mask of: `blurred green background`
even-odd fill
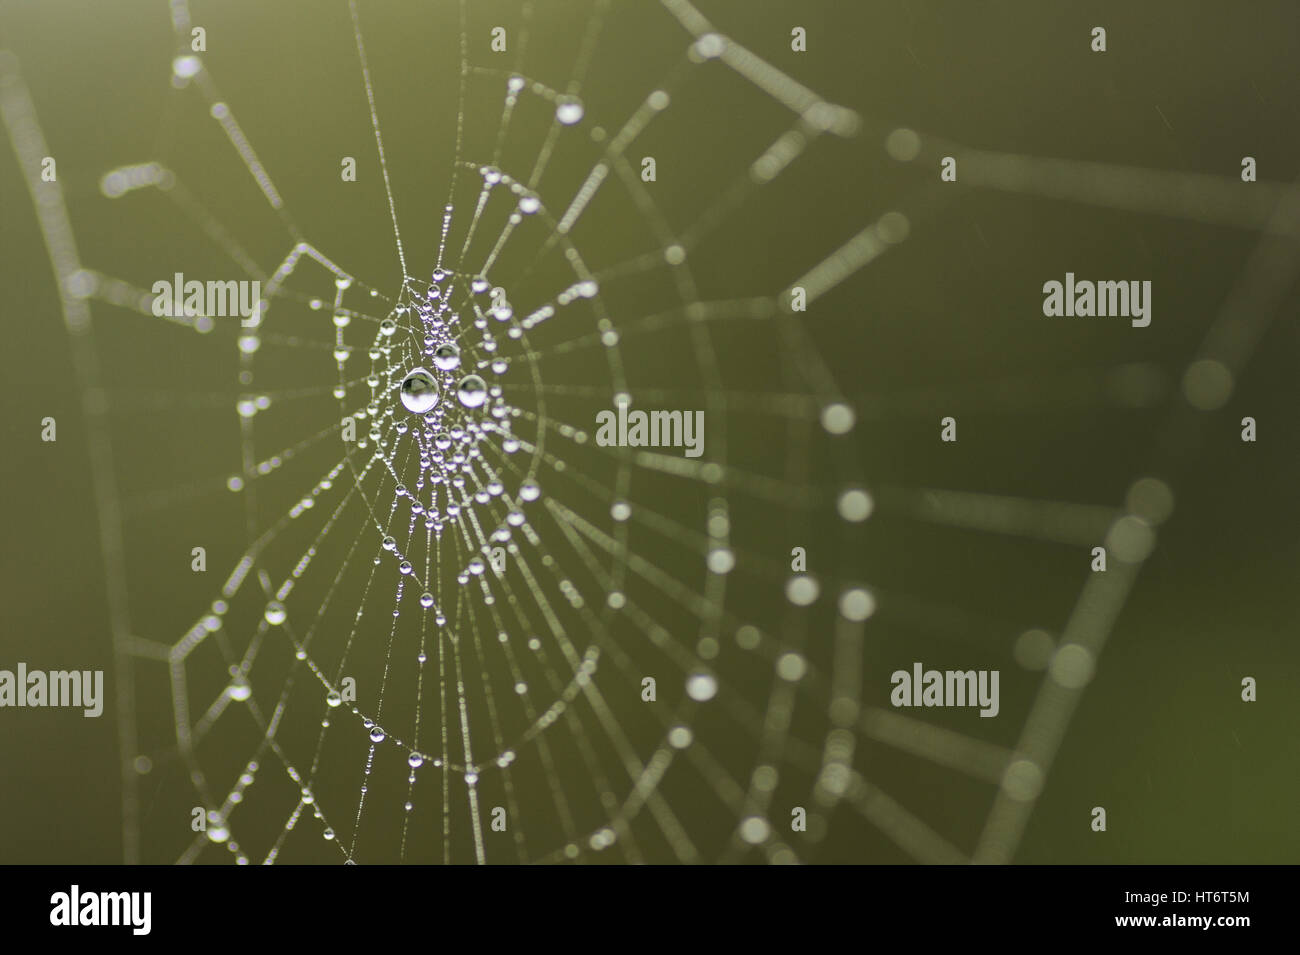
[[[1290,183],[1300,172],[1296,74],[1300,13],[1291,3],[963,3],[699,2],[720,31],[863,120],[856,138],[820,137],[778,179],[746,196],[689,253],[698,301],[774,296],[887,210],[911,216],[912,236],[813,304],[798,321],[825,366],[811,375],[772,320],[709,321],[712,366],[688,327],[638,324],[681,301],[665,267],[601,283],[629,385],[643,407],[703,408],[717,380],[729,393],[725,422],[709,419],[705,461],[725,447],[729,465],[786,488],[772,495],[745,481],[717,488],[636,470],[628,500],[699,536],[710,497],[726,496],[739,563],[726,588],[726,612],[803,651],[823,681],[800,695],[790,733],[820,755],[835,622],[831,597],[801,615],[780,600],[792,546],[804,546],[827,594],[858,580],[881,595],[863,650],[863,702],[886,704],[889,672],[911,665],[1002,670],[1002,715],[924,711],[921,718],[1006,747],[1014,744],[1041,676],[1014,662],[1016,636],[1034,626],[1058,635],[1088,574],[1088,550],[914,520],[882,490],[935,488],[1117,506],[1134,479],[1151,473],[1172,485],[1177,505],[1104,651],[1014,860],[1027,863],[1294,862],[1300,857],[1297,610],[1296,290],[1292,286],[1226,406],[1169,437],[1179,381],[1259,238],[1247,231],[937,182],[937,170],[890,160],[882,143],[899,126],[982,149],[1237,178],[1242,155],[1257,157],[1261,181]],[[16,54],[54,157],[84,266],[144,288],[178,270],[196,278],[243,277],[202,226],[156,189],[107,200],[98,182],[114,166],[159,160],[263,270],[273,270],[295,241],[252,182],[196,89],[169,85],[176,44],[165,2],[0,2],[0,45]],[[252,385],[240,386],[232,327],[203,336],[94,301],[134,635],[173,644],[204,612],[248,543],[242,501],[224,487],[241,460],[236,398],[270,389],[319,389],[275,404],[256,440],[262,456],[317,435],[337,420],[327,316],[290,303],[274,316],[286,340],[259,351]],[[112,669],[86,426],[51,269],[17,159],[1,149],[5,413],[4,667]],[[293,225],[327,255],[390,298],[401,280],[347,3],[195,2],[190,15],[208,31],[203,65],[278,187]],[[561,136],[537,190],[557,217],[602,153],[591,127],[615,133],[651,91],[672,80],[672,105],[627,151],[658,158],[651,194],[670,230],[688,230],[793,121],[787,110],[718,64],[687,65],[688,36],[658,3],[612,2],[577,90],[587,115]],[[462,30],[456,3],[361,2],[358,6],[409,271],[425,278],[434,262],[455,153]],[[0,710],[0,861],[114,863],[124,858],[114,688],[100,721],[70,711]],[[476,2],[468,4],[464,159],[485,164],[495,148],[510,70],[564,92],[593,18],[593,4]],[[191,773],[177,755],[166,664],[134,661],[140,748],[153,765],[140,779],[142,861],[173,862],[190,842]],[[996,788],[862,738],[854,767],[964,852],[973,851]],[[568,721],[559,721],[551,770],[526,745],[514,771],[529,859],[547,858],[567,841],[549,792],[558,778],[584,835],[607,819]],[[630,670],[603,663],[597,682],[644,759],[663,730],[645,714],[632,673],[661,674],[661,706],[681,708],[681,669],[605,614]],[[361,598],[374,530],[349,510],[295,601],[310,620],[351,544],[365,542],[322,626],[321,653],[335,662]],[[1068,271],[1093,279],[1151,279],[1153,322],[1042,319],[1041,284]],[[652,224],[613,175],[571,237],[596,272],[663,246]],[[614,391],[607,355],[590,342],[538,361],[550,415],[586,428]],[[707,862],[725,856],[735,821],[698,765],[682,762],[660,789]],[[904,862],[911,858],[849,807],[837,807],[823,842],[788,841],[807,862]],[[377,761],[356,860],[396,859],[406,767],[387,751]],[[233,822],[256,862],[279,835],[298,798],[277,766],[265,768]],[[699,740],[743,786],[760,759],[753,724],[727,708],[686,706]],[[316,795],[349,841],[366,752],[357,733],[327,747]],[[557,290],[564,266],[522,235],[492,272],[520,307]],[[228,712],[200,748],[198,761],[223,796],[259,744],[253,721]],[[720,633],[723,691],[752,717],[771,711],[772,674],[736,650],[731,628]],[[499,167],[524,180],[551,132],[551,114],[526,93],[503,142]],[[627,548],[705,594],[700,545],[633,526]],[[340,458],[313,444],[259,495],[260,531]],[[425,771],[407,859],[443,859],[441,779]],[[352,668],[378,679],[387,661],[389,596],[372,599]],[[323,708],[296,683],[281,742],[309,764]],[[702,633],[697,611],[632,584],[627,588],[689,649]],[[847,529],[834,518],[834,497],[847,478],[883,491],[871,520]],[[293,665],[283,646],[269,646],[253,671],[254,698],[269,713]],[[196,715],[228,679],[211,640],[187,665]],[[771,818],[808,803],[815,771],[786,753]],[[327,516],[318,508],[308,525],[287,530],[264,559],[278,585]],[[471,706],[512,694],[501,659],[472,655]],[[404,621],[389,707],[413,720],[413,633]],[[842,395],[859,410],[852,436],[829,441],[815,423],[822,393]],[[577,478],[551,475],[546,494],[603,527],[609,516]],[[574,708],[621,802],[630,784],[594,713]],[[595,590],[599,583],[553,521],[540,531],[566,573]],[[609,483],[615,470],[594,450],[551,439],[572,470]],[[339,861],[305,821],[286,843],[283,861]],[[238,655],[253,637],[261,597],[233,605],[227,631]],[[474,861],[464,798],[454,798],[449,856]],[[594,313],[537,333],[539,350],[593,332]],[[634,823],[647,862],[674,859],[645,810]],[[462,632],[496,630],[473,596],[454,599]],[[1115,370],[1139,363],[1150,394],[1136,403],[1115,387]],[[533,674],[545,705],[566,665],[556,652]],[[513,369],[506,397],[531,410],[540,394]],[[333,293],[319,270],[290,282],[303,297]],[[463,170],[456,216],[474,207],[476,175]],[[502,223],[499,214],[469,256],[481,263]],[[592,640],[579,616],[564,617],[579,652]],[[959,443],[940,444],[938,419],[958,417]],[[207,546],[209,573],[191,573],[189,549]],[[1109,51],[1090,53],[1089,30],[1106,26]],[[1241,677],[1259,680],[1259,702],[1240,702]],[[339,180],[342,156],[358,158],[358,182]],[[1243,415],[1259,422],[1258,443],[1238,439]],[[38,440],[45,415],[58,419],[58,443]],[[1108,833],[1088,829],[1095,805],[1108,808]],[[492,54],[489,30],[507,28],[508,52]],[[807,29],[808,52],[790,51],[791,27]],[[427,697],[424,738],[442,731]],[[515,845],[499,845],[488,861],[515,861]],[[213,846],[198,861],[230,859]]]

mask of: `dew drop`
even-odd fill
[[[201,70],[201,62],[198,56],[187,55],[178,57],[173,61],[173,72],[176,77],[182,79],[189,79],[196,75]]]
[[[707,673],[695,673],[688,678],[686,687],[687,693],[694,701],[704,702],[713,698],[717,694],[718,685],[715,677]]]
[[[411,768],[418,768],[423,765],[424,759],[420,753],[416,752],[412,752],[408,758],[408,763]]]
[[[327,694],[326,701],[328,706],[333,707],[337,707],[341,705],[342,699],[341,694],[336,690],[331,689]]]
[[[267,605],[265,609],[264,615],[267,622],[272,625],[280,625],[285,621],[287,614],[285,607],[278,601],[270,601]]]
[[[381,742],[387,737],[385,732],[380,726],[376,726],[370,730],[369,738],[372,742],[377,743]]]
[[[389,316],[381,320],[379,328],[381,334],[385,336],[391,336],[395,333],[397,325],[395,320]]]
[[[533,481],[530,480],[525,482],[520,486],[519,493],[519,497],[525,501],[536,501],[540,496],[540,487]]]
[[[422,607],[427,608],[431,607],[434,602],[433,594],[426,592],[420,596],[420,603]]]
[[[582,120],[584,113],[584,108],[579,101],[572,99],[563,99],[557,102],[556,117],[559,122],[565,125],[573,125]]]
[[[459,347],[454,344],[448,343],[437,347],[433,354],[434,365],[441,370],[450,371],[460,366],[461,362]]]
[[[400,387],[400,399],[404,407],[409,411],[416,414],[423,414],[429,412],[438,404],[439,398],[437,384],[432,374],[423,368],[415,368],[402,381]]]
[[[457,394],[461,404],[468,408],[476,408],[482,406],[488,398],[486,383],[479,375],[468,375],[459,382]]]

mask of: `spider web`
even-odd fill
[[[385,105],[401,75],[391,55],[376,59],[370,6],[352,1],[335,21],[330,62],[365,100],[337,104],[340,127],[368,121],[371,154],[350,143],[368,182],[318,242],[319,203],[300,229],[293,180],[271,161],[280,130],[245,131],[242,104],[205,53],[190,53],[191,5],[172,0],[171,93],[154,154],[102,171],[100,193],[142,218],[148,248],[191,278],[259,279],[265,307],[253,320],[152,312],[151,281],[164,270],[139,253],[121,277],[82,266],[64,202],[36,203],[73,343],[86,412],[115,653],[126,861],[560,862],[818,861],[850,833],[853,860],[1009,861],[1106,638],[1169,511],[1170,489],[1151,477],[1135,482],[1121,507],[870,484],[853,437],[872,404],[838,385],[806,317],[789,309],[795,286],[815,304],[942,211],[932,188],[875,209],[813,251],[783,247],[763,204],[817,195],[801,166],[838,147],[906,163],[957,153],[970,184],[1286,233],[1291,218],[1267,219],[1278,192],[1246,210],[1207,180],[1195,207],[1136,171],[1107,166],[1101,186],[1081,165],[989,153],[875,123],[814,93],[683,0],[643,10],[653,82],[613,81],[599,53],[607,29],[632,29],[599,0],[568,21],[527,3],[508,17],[508,52],[492,55],[483,39],[496,22],[462,1],[435,71],[448,108],[438,130],[447,159],[414,183],[392,144],[429,119]],[[1084,548],[1104,538],[1116,557],[1111,573],[1088,577],[1055,642],[1038,630],[1016,644],[1017,660],[1044,674],[1021,699],[1003,702],[1011,728],[913,717],[888,707],[869,641],[879,619],[945,633],[996,625],[869,584],[865,557],[872,525],[882,516]],[[704,453],[598,445],[592,421],[617,406],[704,412]],[[176,563],[151,556],[184,515],[196,519],[176,541],[240,540],[207,548],[214,564],[184,621],[149,595]],[[1187,380],[1189,403],[1216,408],[1250,351],[1210,335]],[[48,149],[12,57],[4,67],[4,121],[26,170]],[[891,782],[915,772],[978,808],[958,825],[899,797]],[[641,178],[643,154],[671,169],[671,141],[654,137],[679,114],[696,159],[672,187]],[[163,818],[151,781],[169,772],[187,784],[165,798],[203,809],[205,832]],[[397,395],[415,367],[429,369],[440,399],[427,415],[409,413]],[[763,288],[727,262],[728,245],[771,250]],[[1113,395],[1105,375],[1082,380],[1101,403],[1141,404],[1147,377]],[[1258,268],[1240,294],[1256,304],[1276,301],[1279,269]],[[161,415],[156,434],[126,435],[109,413]],[[134,343],[166,336],[172,358],[139,360]],[[124,479],[114,462],[150,454],[156,469]],[[811,571],[791,572],[790,548],[814,542]],[[388,19],[381,48],[420,50]],[[567,65],[530,59],[562,35]],[[716,121],[727,109],[745,109],[743,130]],[[636,90],[630,107],[604,94],[615,85]],[[709,131],[732,147],[711,160]],[[793,809],[807,812],[807,831],[791,831]]]

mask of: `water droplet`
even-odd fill
[[[438,404],[439,396],[436,381],[431,373],[422,368],[415,368],[403,380],[400,386],[400,399],[404,407],[409,411],[416,414],[423,414],[429,412]]]
[[[375,726],[370,732],[369,736],[371,741],[375,743],[381,742],[387,737],[385,732],[380,726]]]
[[[273,600],[268,603],[265,609],[264,615],[267,622],[272,625],[279,625],[283,623],[287,616],[286,610],[282,603]]]
[[[408,758],[408,765],[413,768],[418,768],[423,765],[424,759],[420,753],[416,752],[412,752]]]
[[[707,673],[695,673],[688,678],[686,686],[688,695],[695,701],[704,702],[713,698],[717,693],[718,685],[715,677]]]
[[[337,327],[342,328],[350,324],[350,315],[342,311],[336,311],[333,315],[333,324]]]
[[[519,497],[525,501],[536,501],[540,496],[540,487],[533,481],[530,480],[525,482],[520,486],[519,493]]]
[[[251,686],[245,677],[242,674],[235,677],[229,686],[228,691],[230,698],[236,701],[245,701],[249,699],[251,695]]]
[[[395,333],[397,325],[396,321],[392,317],[387,317],[381,320],[379,328],[381,334],[385,336],[391,336]]]
[[[196,75],[201,70],[201,62],[198,56],[187,55],[178,57],[173,61],[173,72],[176,77],[182,79],[189,79]]]
[[[404,559],[399,565],[399,572],[404,575],[408,575],[412,573],[413,568],[411,562]]]
[[[395,538],[389,536],[385,536],[382,541],[382,546],[385,550],[394,551],[396,546]]]
[[[458,386],[458,397],[462,405],[468,408],[476,408],[482,406],[488,398],[486,383],[479,375],[469,375],[462,379]]]
[[[459,347],[454,344],[448,343],[437,347],[434,352],[433,359],[435,366],[441,370],[450,371],[460,366],[461,362]]]
[[[580,101],[570,98],[557,100],[556,117],[559,122],[566,125],[573,125],[577,123],[583,118],[584,109]]]
[[[420,603],[422,607],[428,608],[432,606],[434,602],[433,594],[426,592],[420,596]]]
[[[535,214],[540,208],[540,200],[535,196],[524,196],[519,201],[518,206],[521,213],[528,214]]]
[[[335,838],[335,834],[332,828],[326,828],[322,834],[324,839],[327,841],[333,840]]]
[[[489,283],[486,278],[480,276],[475,278],[471,282],[471,291],[476,294],[481,294],[487,291],[489,287]]]
[[[336,690],[331,689],[327,694],[326,701],[329,707],[337,707],[341,705],[342,699],[341,694]]]
[[[716,574],[727,574],[735,567],[735,559],[732,551],[727,548],[717,548],[709,552],[707,559],[707,565],[710,571]]]

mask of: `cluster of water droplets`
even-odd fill
[[[508,372],[509,362],[500,356],[490,322],[509,324],[508,335],[517,339],[521,333],[504,289],[492,286],[485,277],[435,268],[426,284],[409,280],[394,310],[380,321],[370,348],[369,403],[356,417],[369,420],[368,431],[358,435],[357,445],[401,477],[393,490],[395,507],[407,506],[412,531],[420,521],[439,538],[449,523],[460,520],[468,507],[489,505],[496,497],[510,502],[503,523],[498,509],[489,524],[502,524],[490,535],[493,545],[511,546],[512,530],[526,523],[518,503],[537,500],[542,492],[531,477],[520,482],[512,503],[502,479],[500,454],[515,454],[524,444],[512,432],[512,418],[521,413],[506,402],[500,385],[486,381],[481,371],[496,378]],[[394,559],[404,580],[420,577],[391,534],[382,539],[382,549]],[[342,330],[352,322],[343,309],[335,309],[340,345],[334,354],[341,368],[350,350],[342,342]],[[431,589],[424,589],[418,600],[441,627],[446,621]],[[485,561],[475,556],[456,578],[463,585],[486,570]],[[276,626],[284,621],[284,609],[274,602],[267,610],[267,622]],[[453,300],[474,313],[472,328],[463,322]],[[343,398],[347,391],[341,383],[335,394]]]

